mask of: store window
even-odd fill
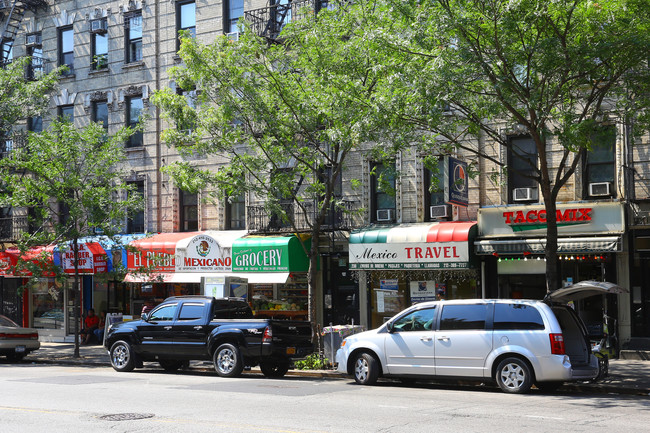
[[[32,307],[33,327],[44,329],[64,329],[64,294],[62,288],[57,286],[53,279],[39,279],[30,287],[30,291],[32,298]]]
[[[179,189],[180,221],[180,231],[185,232],[198,230],[198,194],[194,193],[190,193]]]
[[[125,63],[131,63],[143,61],[143,52],[142,37],[143,33],[142,16],[141,10],[140,12],[133,13],[125,17]]]
[[[131,128],[135,128],[138,126],[143,110],[143,102],[142,97],[138,96],[139,97],[131,97],[126,99],[126,125]],[[131,148],[143,146],[143,132],[137,129],[130,137],[127,143],[127,147]]]
[[[585,153],[584,160],[584,197],[592,199],[607,198],[615,196],[615,170],[616,172],[615,162],[616,127],[613,125],[598,127],[591,136],[591,148]]]
[[[512,137],[509,139],[508,168],[509,203],[521,204],[537,202],[539,197],[538,184],[534,178],[537,174],[538,155],[536,146],[534,140],[530,137]]]
[[[177,33],[183,31],[188,32],[192,38],[196,38],[196,19],[195,4],[194,0],[189,2],[178,2],[176,5]],[[180,48],[180,38],[177,43],[177,48]]]
[[[59,28],[58,35],[59,66],[67,66],[67,70],[62,73],[65,76],[74,75],[75,72],[74,67],[74,34],[72,26],[68,26]]]
[[[396,222],[396,179],[395,164],[394,163],[377,163],[373,164],[371,178],[371,222],[386,223]]]

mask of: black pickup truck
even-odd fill
[[[310,323],[305,321],[254,319],[250,306],[240,298],[217,298],[201,296],[170,297],[137,321],[124,322],[113,325],[107,333],[104,344],[110,355],[111,364],[115,370],[122,372],[143,366],[143,361],[157,361],[166,371],[175,371],[191,360],[212,360],[218,375],[224,377],[237,377],[245,367],[259,366],[266,377],[282,377],[288,371],[292,360],[306,357],[313,351]]]

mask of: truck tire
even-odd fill
[[[133,353],[131,346],[127,341],[119,340],[112,345],[110,351],[110,361],[113,368],[119,372],[127,372],[132,371],[135,367],[135,363]]]
[[[232,344],[226,343],[219,346],[214,353],[213,358],[214,367],[218,375],[222,377],[236,377],[240,375],[243,370],[243,364],[240,352],[238,348]]]
[[[260,362],[260,368],[264,376],[271,378],[279,378],[284,376],[288,371],[290,366],[290,362],[286,360],[271,360],[267,361]]]

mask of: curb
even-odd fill
[[[650,396],[650,389],[624,387],[611,384],[596,384],[566,383],[558,389],[561,390],[569,390],[602,394],[613,394],[643,396]],[[68,365],[84,365],[94,367],[110,367],[110,362],[102,360],[95,360],[86,358],[82,357],[77,359],[73,358],[39,359],[26,359],[22,362],[39,364]],[[320,379],[349,380],[353,380],[349,376],[333,371],[291,370],[287,372],[286,376],[315,378]],[[260,368],[252,368],[248,373],[262,374]],[[462,386],[469,386],[470,384],[463,381],[453,382],[454,384]],[[210,371],[210,368],[195,367],[191,370]],[[442,384],[447,384],[452,383],[447,381],[443,382],[431,381],[431,383]],[[471,386],[477,385],[472,382]]]

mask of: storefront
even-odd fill
[[[246,235],[246,231],[202,231],[200,232],[164,233],[132,241],[127,252],[127,274],[124,281],[130,284],[131,292],[125,314],[139,315],[146,299],[157,303],[170,296],[193,295],[203,294],[201,290],[202,277],[220,277],[232,275],[232,247],[234,240]]]
[[[358,274],[360,295],[361,325],[374,329],[403,309],[415,303],[443,298],[450,299],[473,298],[478,296],[478,276],[472,247],[476,233],[476,223],[472,221],[417,224],[406,224],[390,227],[373,227],[355,231],[350,235],[349,252],[350,269]]]
[[[294,235],[289,236],[250,236],[236,240],[233,244],[233,274],[248,279],[249,295],[249,300],[257,318],[281,318],[306,320],[309,315],[308,311],[309,297],[307,279],[307,274],[309,267],[309,260],[305,252],[311,248],[311,240],[306,237],[301,239]],[[319,277],[314,285],[316,290],[320,292]],[[319,299],[315,292],[314,299]]]
[[[483,258],[483,291],[488,297],[542,299],[546,294],[546,264],[544,256],[546,247],[546,213],[543,205],[507,206],[481,208],[478,212],[479,239],[475,243],[476,253]],[[608,281],[628,288],[623,234],[625,230],[624,207],[622,203],[612,202],[597,203],[593,202],[557,204],[559,273],[562,286],[586,280]],[[629,295],[610,296],[607,300],[599,297],[584,299],[577,303],[576,309],[594,335],[602,332],[603,312],[607,311],[609,315],[616,316],[619,302],[628,302]],[[629,314],[623,314],[618,318],[629,321]]]

